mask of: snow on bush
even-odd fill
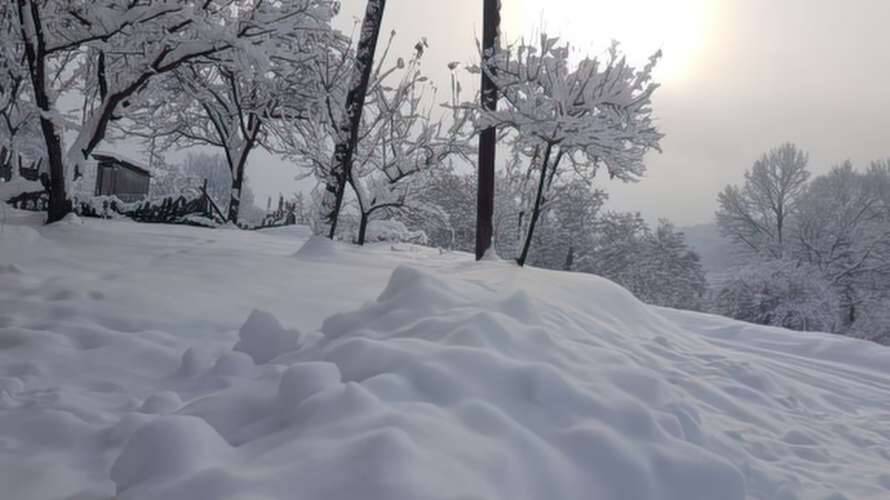
[[[747,265],[737,269],[720,286],[713,301],[713,310],[719,314],[743,321],[806,331],[833,331],[838,316],[839,306],[836,294],[830,289],[830,285],[816,267],[783,260],[777,260]]]
[[[407,228],[404,223],[394,220],[372,220],[368,225],[367,234],[366,238],[368,242],[400,242],[407,243],[426,244],[428,240],[426,235],[421,231],[412,231]]]

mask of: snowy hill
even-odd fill
[[[758,327],[721,318],[646,306],[615,284],[593,276],[518,268],[507,262],[474,263],[468,256],[413,246],[382,244],[362,249],[310,238],[303,227],[263,233],[72,219],[48,228],[37,225],[39,216],[12,211],[0,231],[0,491],[10,499],[199,499],[414,500],[418,499],[779,500],[890,499],[890,350],[856,340]]]

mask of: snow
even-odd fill
[[[380,242],[387,241],[391,242],[426,243],[427,239],[426,235],[421,231],[412,231],[407,228],[404,223],[396,220],[373,220],[368,223],[366,238],[368,242]]]
[[[148,172],[152,171],[151,167],[146,163],[140,161],[113,151],[107,150],[95,150],[92,155],[93,157],[98,156],[103,156],[113,158],[119,161],[128,163]],[[97,161],[93,160],[87,160],[86,163],[92,162],[94,165]]]
[[[267,312],[256,310],[251,313],[246,322],[240,329],[238,342],[234,347],[234,351],[246,353],[255,363],[267,363],[280,353],[298,349],[300,342],[300,334],[297,330],[290,331],[286,330],[273,315]]]
[[[335,243],[329,239],[321,236],[313,236],[304,243],[295,254],[295,256],[304,259],[321,259],[334,257],[337,251]]]
[[[799,500],[885,499],[890,490],[890,351],[877,345],[839,337],[752,326],[717,317],[646,306],[617,285],[595,276],[520,268],[509,262],[472,262],[471,256],[404,244],[395,252],[390,243],[359,247],[314,239],[301,227],[263,231],[234,231],[92,219],[43,227],[34,215],[12,210],[0,232],[0,484],[4,497],[19,499],[326,499],[458,499]]]
[[[5,182],[0,181],[0,204],[5,205],[5,202],[23,193],[41,192],[45,190],[43,186],[39,181],[31,181],[20,177],[16,177],[9,181]]]

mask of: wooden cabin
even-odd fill
[[[95,196],[115,196],[125,202],[131,202],[143,200],[148,196],[150,184],[150,172],[145,168],[111,153],[96,153],[92,155],[96,163],[95,172]]]

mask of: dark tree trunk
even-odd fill
[[[351,176],[354,151],[357,145],[359,131],[364,105],[372,71],[379,34],[382,23],[386,0],[368,0],[356,53],[356,63],[347,97],[345,118],[339,126],[337,142],[335,148],[332,178],[327,181],[323,212],[330,226],[329,236],[332,240],[336,233],[337,223],[342,204],[346,186]]]
[[[567,271],[571,271],[574,264],[574,258],[575,254],[574,247],[570,246],[563,268],[563,270]]]
[[[540,215],[544,192],[552,149],[552,144],[548,144],[545,150],[540,174],[539,185],[537,191],[535,202],[522,250],[520,256],[517,261],[520,266],[524,266],[527,260],[533,236],[533,233]]]
[[[228,221],[236,225],[238,224],[238,220],[240,208],[240,200],[242,183],[242,179],[241,175],[233,175],[232,180],[232,185],[230,199],[227,216]]]
[[[35,103],[41,113],[39,122],[46,146],[49,169],[49,198],[47,223],[59,221],[71,211],[71,204],[67,196],[65,182],[64,160],[60,135],[55,125],[49,117],[52,113],[50,100],[46,87],[46,43],[38,6],[31,0],[17,0],[18,12],[33,91]],[[33,28],[34,39],[28,36],[27,29],[29,25]]]
[[[356,243],[361,246],[365,245],[367,228],[369,221],[369,214],[364,212],[363,212],[360,219],[360,224]]]
[[[496,129],[492,127],[481,132],[479,142],[477,205],[476,238],[475,250],[476,254],[476,260],[480,260],[490,248],[492,243],[495,188],[496,139]],[[500,22],[500,0],[484,0],[483,17],[482,63],[485,64],[487,58],[493,56],[496,49]],[[482,105],[493,112],[497,106],[497,88],[487,72],[483,70],[481,80],[481,95]]]
[[[254,115],[250,115],[246,132],[248,136],[242,148],[238,153],[237,159],[235,165],[230,165],[232,172],[232,185],[227,217],[228,221],[236,225],[239,221],[240,206],[243,193],[243,185],[247,159],[250,153],[255,146],[260,126],[260,119]]]

